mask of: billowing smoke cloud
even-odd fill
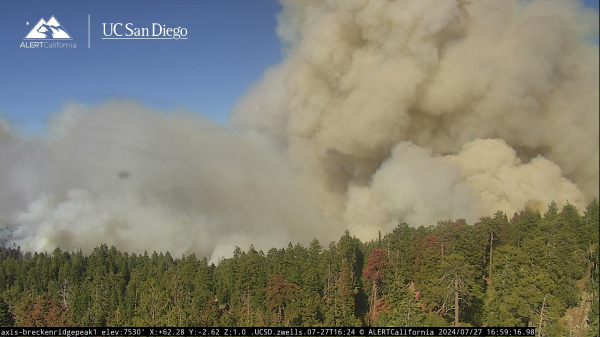
[[[569,202],[581,209],[599,193],[599,49],[592,41],[598,34],[598,16],[578,2],[460,1],[284,1],[278,31],[285,48],[286,59],[265,71],[263,78],[240,99],[229,117],[235,132],[183,111],[161,114],[130,101],[113,101],[94,107],[69,104],[49,126],[49,137],[25,140],[0,121],[0,222],[5,242],[36,250],[89,248],[103,242],[131,251],[168,250],[176,254],[195,252],[215,259],[230,255],[234,245],[264,249],[315,237],[328,241],[347,229],[364,238],[371,238],[380,230],[389,230],[402,220],[414,226],[435,224],[436,220],[466,218],[470,223],[499,209],[510,214],[526,206],[543,209],[553,200],[560,204]]]
[[[391,156],[374,175],[369,186],[361,187],[353,185],[349,186],[347,207],[344,216],[347,224],[356,234],[368,237],[374,237],[378,230],[391,231],[399,222],[404,221],[414,225],[428,225],[442,219],[468,218],[472,221],[482,215],[490,215],[499,210],[510,212],[529,206],[535,209],[544,209],[553,201],[559,204],[571,203],[575,205],[585,205],[584,197],[575,184],[562,176],[560,167],[543,157],[537,157],[524,165],[511,147],[507,146],[504,141],[495,139],[478,139],[465,145],[458,155],[438,156],[432,155],[432,151],[407,142],[400,142],[392,151]]]
[[[234,108],[230,121],[237,129],[264,135],[285,148],[290,161],[306,187],[319,201],[325,217],[365,237],[373,236],[379,229],[391,229],[400,221],[428,225],[440,219],[464,217],[472,222],[482,215],[500,210],[511,213],[526,206],[543,209],[553,200],[559,203],[570,202],[581,209],[598,194],[599,90],[598,46],[589,42],[599,34],[597,12],[584,9],[581,2],[555,2],[491,1],[285,1],[278,32],[285,43],[287,56],[283,62],[267,70],[263,78]]]
[[[1,176],[0,219],[9,235],[9,240],[26,249],[51,250],[56,247],[66,250],[89,249],[103,242],[134,252],[169,251],[176,254],[199,253],[216,260],[221,256],[230,256],[236,244],[246,249],[252,243],[261,248],[284,245],[291,241],[308,241],[322,226],[314,209],[298,186],[297,179],[278,153],[214,123],[185,112],[158,113],[130,101],[112,101],[93,108],[74,104],[67,106],[52,124],[50,138],[40,140],[26,140],[0,135]]]

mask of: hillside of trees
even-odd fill
[[[463,220],[441,221],[435,226],[414,228],[404,223],[372,242],[362,242],[347,232],[336,242],[324,244],[314,239],[308,247],[290,243],[286,248],[257,251],[251,246],[245,251],[236,247],[232,258],[222,260],[216,265],[194,255],[174,257],[169,253],[130,254],[105,245],[97,246],[89,255],[57,249],[50,253],[22,252],[18,247],[0,248],[0,325],[31,326],[386,326],[541,326],[543,336],[598,336],[598,310],[599,212],[598,201],[594,200],[582,213],[569,203],[560,210],[553,202],[543,214],[528,208],[508,217],[502,211],[469,225]]]

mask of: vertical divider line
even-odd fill
[[[88,14],[88,49],[90,49],[90,14]]]

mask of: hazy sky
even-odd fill
[[[200,113],[226,124],[230,109],[251,84],[260,78],[265,68],[281,61],[281,46],[276,34],[276,15],[282,8],[275,0],[175,1],[4,1],[0,2],[0,112],[16,129],[25,134],[35,134],[42,131],[46,120],[71,100],[92,104],[98,104],[112,97],[127,97],[136,99],[151,107],[164,110],[182,107]],[[101,40],[103,22],[129,22],[146,27],[156,22],[173,27],[186,27],[190,33],[187,41],[113,41]],[[76,49],[33,50],[18,48],[23,38],[41,17],[49,19],[53,14],[70,34],[77,45]],[[87,48],[87,15],[91,15],[91,49]],[[598,8],[598,0],[585,0],[586,6]]]
[[[233,252],[235,246],[265,249],[293,242],[307,243],[314,237],[326,243],[346,230],[366,241],[404,221],[414,226],[435,224],[437,220],[463,218],[472,223],[499,210],[509,215],[527,206],[542,211],[553,201],[562,206],[567,201],[581,210],[598,195],[598,1],[581,2],[505,0],[473,1],[466,7],[455,1],[332,1],[318,3],[301,0],[271,1],[266,0],[142,1],[0,1],[0,237],[0,242],[14,243],[29,251],[89,249],[103,242],[133,252],[160,250],[179,254],[195,252],[214,261]],[[136,27],[152,27],[152,23],[188,29],[187,40],[103,40],[103,23],[131,23]],[[24,49],[19,46],[40,19],[50,20],[54,16],[72,37],[77,49]],[[91,48],[87,48],[89,14],[91,18]],[[277,29],[286,45],[284,56]],[[217,125],[200,114],[227,126]]]
[[[276,33],[276,15],[282,8],[275,0],[229,1],[163,1],[0,1],[0,113],[6,117],[16,129],[27,134],[40,133],[47,118],[71,100],[95,105],[113,97],[135,98],[144,104],[162,110],[184,107],[225,123],[231,107],[252,83],[260,78],[265,68],[281,60],[281,49]],[[137,41],[102,40],[102,22],[130,22],[137,26],[147,27],[156,22],[172,27],[187,27],[189,40],[167,40]],[[77,49],[47,49],[35,50],[18,48],[29,31],[42,17],[48,20],[53,14],[77,43]],[[87,27],[88,13],[91,17],[91,48],[87,49]]]

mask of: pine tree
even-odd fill
[[[345,258],[341,260],[341,268],[338,273],[329,271],[327,274],[328,279],[325,286],[324,297],[325,306],[324,319],[324,324],[327,326],[339,327],[348,326],[354,326],[358,323],[354,315],[355,308],[353,282],[353,272]]]
[[[363,274],[367,279],[369,281],[366,286],[370,293],[370,300],[369,321],[371,325],[375,322],[380,311],[385,305],[385,303],[381,301],[380,296],[382,292],[382,280],[387,270],[391,265],[386,250],[379,248],[372,250],[368,258],[367,266],[364,268]]]
[[[469,301],[473,296],[473,292],[479,287],[474,281],[473,267],[461,256],[457,254],[450,254],[441,266],[444,274],[439,283],[446,288],[444,300],[442,308],[454,309],[454,321],[453,326],[460,326],[460,305],[469,305]]]
[[[292,317],[286,317],[286,308],[290,303],[295,301],[297,295],[300,289],[297,284],[285,282],[283,275],[270,275],[268,278],[266,290],[266,304],[268,309],[272,312],[276,312],[277,318],[276,322],[281,324],[285,320],[289,322]]]
[[[8,306],[2,298],[0,296],[0,327],[9,327],[13,326],[14,322],[12,315],[9,313],[9,309]]]

